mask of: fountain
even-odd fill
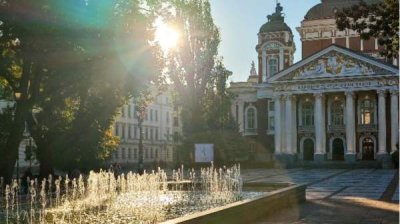
[[[185,172],[183,167],[171,173],[168,179],[166,172],[162,169],[141,175],[131,172],[117,176],[113,172],[105,171],[95,172],[91,171],[86,179],[81,176],[77,179],[61,178],[54,179],[50,176],[39,183],[38,179],[28,181],[29,185],[27,195],[21,195],[21,181],[14,180],[12,184],[5,187],[4,196],[0,204],[0,208],[4,207],[0,212],[0,223],[93,223],[155,223],[178,217],[193,212],[200,211],[238,201],[243,197],[240,173],[240,166],[236,165],[230,168],[215,168],[212,164],[210,168],[202,168],[199,172],[191,169]]]

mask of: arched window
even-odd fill
[[[374,124],[374,109],[375,111],[374,105],[374,101],[373,101],[370,99],[363,99],[360,104],[360,108],[361,124]]]
[[[246,122],[247,126],[247,129],[255,129],[256,127],[256,112],[255,108],[251,107],[247,109],[247,118]]]
[[[314,126],[314,105],[310,102],[304,102],[302,106],[301,116],[302,122],[302,126]]]
[[[268,62],[269,70],[269,75],[272,76],[278,72],[278,63],[276,58],[271,58],[271,60],[270,58]]]
[[[341,101],[337,100],[332,103],[331,112],[331,124],[334,125],[342,125],[344,124],[343,120],[344,114],[344,103]]]

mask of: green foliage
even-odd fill
[[[398,58],[399,40],[399,0],[385,0],[376,4],[368,4],[362,1],[350,8],[346,8],[336,13],[336,23],[339,30],[350,29],[354,30],[360,33],[362,39],[368,39],[372,37],[378,38],[379,45],[384,46],[384,50],[380,53],[388,58]]]

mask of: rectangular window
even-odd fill
[[[131,128],[132,130],[132,125],[128,125],[128,138],[131,139],[132,137],[132,131]]]
[[[129,104],[127,105],[128,111],[128,117],[131,118],[131,105]]]
[[[269,104],[269,109],[268,107],[269,111],[274,111],[274,101],[270,101]]]
[[[151,159],[154,158],[153,148],[150,148],[150,157]]]
[[[159,140],[158,135],[158,128],[156,128],[155,131],[155,140]]]
[[[137,159],[138,157],[138,151],[136,147],[134,150],[134,159]]]
[[[118,159],[119,159],[119,150],[118,148],[115,152],[115,158]]]
[[[125,159],[126,157],[126,149],[124,148],[122,148],[122,159]]]
[[[174,126],[177,127],[179,126],[179,122],[178,117],[174,117]]]
[[[153,140],[153,128],[150,128],[150,139]]]
[[[155,121],[158,121],[158,112],[159,111],[155,110]]]
[[[128,148],[128,159],[132,159],[132,149],[130,148]]]
[[[121,138],[123,139],[127,136],[125,136],[125,131],[126,125],[124,124],[122,124],[122,134]]]
[[[166,122],[168,125],[170,120],[169,116],[169,112],[166,112]]]
[[[148,130],[147,126],[145,129],[145,139],[149,139]]]
[[[119,123],[116,123],[115,126],[115,136],[119,136]]]
[[[274,116],[270,116],[269,119],[269,128],[268,129],[272,131],[274,130],[275,123],[274,125],[275,122],[274,121]]]
[[[134,138],[137,138],[137,126],[134,126]]]
[[[150,121],[153,121],[153,110],[151,108],[150,113]]]
[[[144,158],[145,156],[145,159],[148,159],[148,149],[144,149],[145,154]]]
[[[166,128],[166,139],[169,140],[170,136],[170,128]]]
[[[148,120],[148,110],[146,110],[145,115],[145,120]]]

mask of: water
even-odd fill
[[[0,204],[0,222],[11,223],[156,223],[206,209],[223,205],[241,200],[242,196],[242,183],[239,165],[228,168],[216,168],[212,166],[196,171],[192,169],[184,171],[183,167],[173,171],[169,178],[165,171],[161,169],[140,175],[131,172],[117,176],[112,172],[105,171],[95,172],[91,171],[85,179],[82,175],[77,179],[71,179],[67,177],[54,179],[51,175],[40,182],[36,179],[30,180],[26,195],[21,195],[21,183],[15,179],[11,185],[0,190],[4,192]]]

